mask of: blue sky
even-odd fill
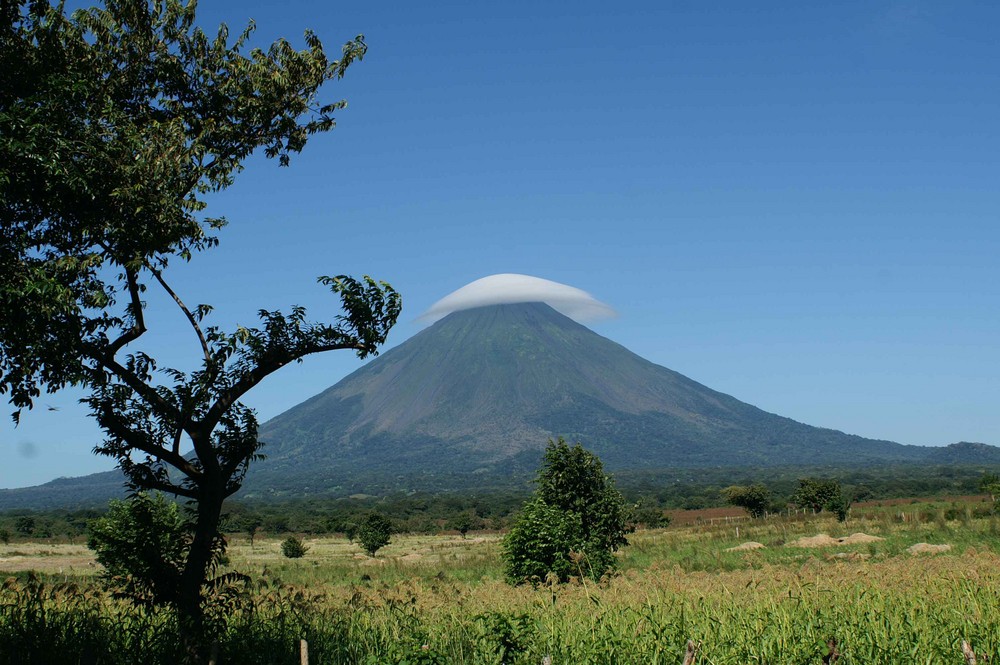
[[[320,318],[337,312],[314,278],[324,274],[368,274],[389,281],[404,295],[404,315],[389,341],[396,345],[422,329],[415,318],[436,300],[469,282],[494,273],[525,273],[578,287],[613,306],[621,316],[591,327],[639,354],[770,412],[864,436],[927,445],[969,440],[1000,444],[1000,226],[999,64],[994,46],[1000,6],[990,2],[701,3],[451,3],[201,2],[202,25],[258,23],[257,44],[285,35],[300,45],[303,28],[314,28],[332,51],[357,32],[366,34],[371,52],[326,94],[350,101],[333,132],[315,138],[287,170],[261,158],[252,160],[235,186],[211,199],[209,213],[230,218],[220,246],[173,271],[174,285],[189,302],[213,303],[221,326],[253,323],[256,309],[305,304]],[[0,424],[0,444],[7,448],[0,487],[15,487],[111,467],[89,453],[99,435],[70,392],[44,399],[18,426]],[[282,370],[247,399],[264,421],[332,384],[360,365],[350,354],[333,354]],[[184,367],[198,358],[196,344],[174,312],[152,297],[147,348]]]

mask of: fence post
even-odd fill
[[[681,665],[694,665],[696,660],[697,653],[700,647],[700,643],[696,644],[693,640],[688,640],[684,659]]]
[[[967,665],[977,665],[977,661],[976,656],[973,650],[967,641],[963,640],[961,644],[961,649]]]
[[[300,661],[301,665],[309,665],[308,642],[304,639],[300,639]]]

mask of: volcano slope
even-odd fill
[[[349,476],[435,474],[508,475],[535,469],[548,438],[562,435],[595,451],[610,470],[680,467],[827,465],[848,466],[922,461],[930,452],[925,448],[866,438],[814,427],[763,411],[642,358],[539,302],[482,307],[454,312],[321,393],[264,424],[260,433],[269,459],[252,472],[251,484],[278,482],[285,486],[290,475],[335,483]]]

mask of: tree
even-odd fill
[[[839,481],[832,479],[810,478],[799,479],[799,486],[792,498],[792,502],[799,507],[810,509],[814,512],[819,512],[829,505],[841,495],[841,489]]]
[[[644,505],[638,503],[632,507],[630,514],[629,523],[636,527],[640,525],[648,529],[653,529],[666,527],[670,524],[671,518],[664,513],[663,509],[650,505]]]
[[[188,534],[179,506],[159,494],[140,493],[127,500],[111,500],[107,515],[90,522],[87,546],[95,551],[97,561],[103,566],[102,579],[106,585],[140,604],[168,604],[176,602],[188,552],[186,545]]]
[[[764,484],[755,484],[748,486],[730,486],[721,491],[727,503],[744,508],[751,517],[756,519],[764,516],[770,505],[771,495],[770,491]]]
[[[464,511],[455,516],[451,521],[451,527],[459,532],[463,540],[469,531],[481,524],[481,521],[473,509],[469,511]]]
[[[30,536],[34,533],[36,526],[36,521],[34,517],[30,516],[20,516],[15,521],[15,530],[23,536]]]
[[[240,525],[243,530],[247,532],[247,537],[250,541],[250,549],[253,549],[253,542],[257,535],[257,533],[264,524],[264,521],[262,517],[256,513],[247,513],[240,521]]]
[[[980,491],[989,494],[992,501],[996,502],[999,495],[1000,497],[1000,476],[990,472],[985,472],[981,478],[978,485]]]
[[[513,584],[546,577],[549,572],[554,573],[560,581],[566,581],[570,575],[587,575],[597,580],[616,565],[613,553],[628,542],[628,510],[622,496],[614,486],[612,479],[605,475],[599,457],[577,445],[570,447],[561,436],[557,441],[550,440],[536,481],[537,487],[534,496],[525,505],[502,544],[506,578]]]
[[[390,538],[393,532],[392,524],[388,517],[380,513],[374,511],[367,514],[359,523],[355,534],[358,542],[370,557],[374,557],[377,551],[390,543]]]
[[[839,481],[835,479],[806,478],[799,480],[799,487],[793,497],[793,503],[801,507],[810,509],[814,512],[825,510],[833,512],[841,522],[845,522],[851,503],[844,494]]]
[[[17,0],[0,6],[0,312],[0,390],[15,408],[14,420],[41,395],[76,385],[106,436],[95,452],[114,458],[133,489],[159,490],[187,499],[192,510],[185,523],[189,543],[174,602],[191,659],[205,653],[204,599],[209,572],[226,545],[219,529],[222,502],[240,488],[249,464],[260,457],[256,417],[239,399],[271,373],[310,354],[340,349],[353,350],[362,358],[375,354],[400,313],[400,297],[388,284],[342,276],[319,278],[340,299],[344,312],[331,323],[309,322],[304,308],[259,312],[260,325],[227,331],[206,324],[210,305],[189,306],[171,286],[167,270],[215,246],[225,218],[203,216],[206,195],[230,186],[246,158],[259,149],[285,166],[314,133],[331,130],[344,102],[320,103],[319,87],[339,77],[367,51],[363,36],[347,42],[340,60],[330,60],[314,33],[305,33],[306,49],[297,50],[284,40],[244,54],[253,24],[232,41],[224,24],[212,38],[195,25],[196,3],[177,0],[109,0],[107,7],[78,11],[68,17],[45,1]],[[144,294],[151,288],[163,291],[189,327],[197,359],[190,371],[163,366],[141,342],[147,331]]]

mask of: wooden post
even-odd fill
[[[300,639],[300,661],[301,665],[309,665],[308,642],[304,639]]]
[[[976,656],[973,650],[967,641],[963,640],[961,644],[962,653],[965,659],[966,665],[977,665],[977,661]]]
[[[700,647],[700,644],[695,644],[692,640],[688,640],[684,659],[681,665],[694,665],[696,661],[697,653]]]

